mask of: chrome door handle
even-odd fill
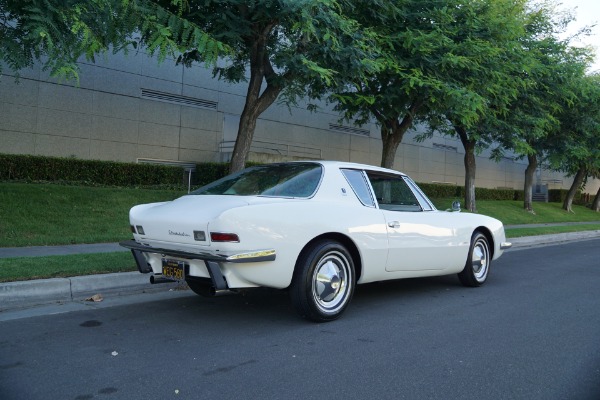
[[[388,222],[388,226],[391,228],[399,228],[400,226],[400,225],[399,221],[390,221],[392,222]]]

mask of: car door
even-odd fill
[[[366,171],[378,205],[385,218],[388,236],[389,249],[386,267],[386,271],[432,271],[443,270],[456,265],[463,257],[464,249],[458,239],[457,230],[452,225],[451,218],[443,218],[417,189],[413,182],[404,176],[389,174],[373,171]]]

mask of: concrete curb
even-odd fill
[[[565,233],[531,236],[509,239],[507,239],[513,243],[513,249],[519,249],[533,247],[559,244],[573,241],[593,239],[596,238],[600,238],[600,230],[595,230],[593,231],[586,231]]]
[[[83,276],[67,278],[58,278],[2,283],[0,285],[0,312],[11,309],[29,307],[43,304],[61,302],[82,301],[96,294],[118,296],[144,292],[164,291],[178,287],[178,283],[169,283],[157,285],[150,285],[149,276],[138,272],[127,272],[125,273],[117,273]]]

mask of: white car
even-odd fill
[[[391,170],[362,164],[328,161],[303,161],[255,166],[225,177],[173,201],[134,206],[129,213],[134,240],[120,243],[132,251],[141,273],[151,273],[150,282],[185,281],[195,293],[215,295],[246,288],[265,287],[289,290],[291,301],[301,316],[316,321],[328,321],[338,318],[349,304],[357,284],[394,279],[456,274],[465,286],[480,286],[486,281],[492,260],[497,259],[510,244],[506,242],[503,225],[500,221],[486,216],[467,213],[439,211],[407,175]]]

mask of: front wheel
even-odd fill
[[[297,261],[290,290],[290,295],[292,303],[301,316],[316,322],[324,322],[336,319],[341,315],[351,300],[355,285],[355,270],[352,257],[346,248],[341,243],[331,240],[323,240],[312,244],[303,251]]]
[[[488,275],[491,263],[491,257],[489,241],[485,235],[480,232],[476,231],[472,236],[469,252],[465,267],[458,275],[460,281],[464,286],[473,287],[478,287],[485,283]]]

